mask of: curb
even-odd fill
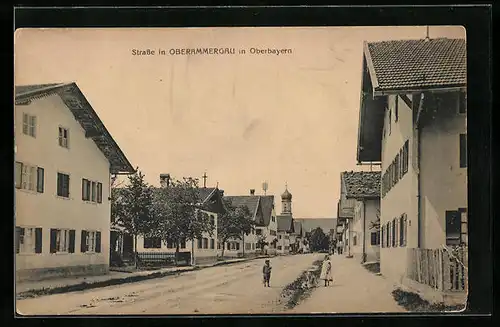
[[[88,283],[89,282],[82,282],[77,284],[53,287],[28,290],[16,294],[16,299],[19,300],[28,298],[32,298],[40,296],[57,294],[75,292],[117,285],[138,282],[151,279],[160,278],[173,275],[181,274],[187,272],[223,265],[227,265],[245,262],[256,259],[260,259],[260,257],[256,257],[254,258],[250,258],[238,261],[222,261],[214,264],[203,266],[198,266],[196,265],[192,267],[163,272],[153,272],[149,274],[135,275],[127,277],[113,278],[107,280]]]

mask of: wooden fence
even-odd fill
[[[440,249],[425,249],[413,248],[409,249],[408,257],[407,276],[409,278],[438,290],[448,292],[462,292],[467,290],[468,267],[467,247],[462,247],[456,250]]]
[[[175,265],[175,253],[171,252],[138,252],[137,255],[138,259],[138,263],[142,266],[171,266]],[[191,258],[191,252],[178,252],[178,265],[189,265]]]

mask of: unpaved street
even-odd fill
[[[305,254],[270,258],[273,269],[270,288],[263,287],[262,280],[262,267],[264,259],[253,260],[241,263],[223,266],[219,266],[146,281],[102,288],[79,292],[59,294],[30,299],[18,300],[16,305],[18,313],[25,315],[53,315],[64,314],[75,315],[98,314],[198,314],[265,313],[276,313],[285,311],[283,305],[279,300],[282,289],[297,278],[302,271],[310,267],[315,260],[324,257],[320,254]]]

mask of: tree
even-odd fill
[[[125,187],[115,188],[111,198],[111,215],[116,225],[123,227],[127,233],[131,234],[134,238],[134,263],[137,268],[137,236],[146,234],[149,230],[151,222],[152,189],[146,182],[142,173],[137,168],[134,174],[128,176],[128,182]]]
[[[227,199],[223,199],[224,211],[218,216],[218,227],[217,231],[218,237],[222,244],[222,257],[224,257],[225,245],[229,239],[243,239],[244,234],[248,235],[254,227],[254,223],[251,219],[251,214],[247,206],[242,206],[236,207],[232,205],[231,201]]]
[[[329,246],[329,241],[328,237],[319,226],[317,228],[313,230],[310,236],[309,242],[311,251],[315,251],[328,250]]]
[[[180,246],[181,242],[191,241],[202,238],[203,234],[207,233],[213,236],[214,228],[207,214],[201,211],[200,202],[200,196],[198,186],[198,180],[191,178],[184,178],[180,180],[173,179],[167,187],[160,188],[156,190],[153,201],[153,226],[150,232],[150,236],[159,237],[166,244],[173,243],[176,249],[175,256],[175,263],[177,264]],[[192,258],[194,258],[194,250],[192,247]]]

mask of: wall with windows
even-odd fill
[[[437,248],[444,244],[460,243],[461,218],[466,219],[466,215],[461,214],[467,209],[467,186],[466,113],[464,93],[447,93],[438,98],[435,111],[429,108],[432,116],[428,118],[422,130],[421,141],[421,192],[422,200],[421,204],[422,218],[422,248]]]
[[[382,173],[380,206],[381,226],[380,236],[382,244],[387,234],[382,231],[396,218],[406,213],[407,221],[407,246],[389,247],[383,245],[380,249],[381,273],[397,282],[402,282],[406,269],[406,260],[407,256],[406,247],[418,247],[417,230],[418,226],[417,215],[417,171],[414,164],[415,144],[413,140],[414,133],[413,126],[413,112],[406,100],[412,100],[412,95],[389,95],[388,104],[385,115],[382,144],[382,160],[381,169]]]
[[[91,139],[87,139],[83,130],[70,111],[56,94],[43,98],[34,100],[28,105],[19,105],[15,107],[15,188],[15,211],[16,237],[16,271],[19,279],[40,277],[44,274],[106,272],[108,268],[109,258],[109,239],[110,203],[108,199],[110,183],[109,170],[109,162]],[[90,184],[84,182],[85,178]]]
[[[278,242],[276,243],[276,247],[277,253],[284,254],[285,254],[289,253],[290,249],[290,236],[288,233],[282,232],[277,232]]]
[[[363,258],[363,252],[366,256],[366,262],[371,262],[379,260],[380,256],[380,241],[379,233],[374,229],[370,229],[371,224],[377,222],[377,215],[379,214],[380,206],[380,201],[377,199],[367,199],[363,201],[356,201],[354,209],[354,215],[351,235],[352,243],[351,252],[355,258],[361,262]]]
[[[210,221],[213,222],[214,230],[212,235],[205,233],[201,239],[196,239],[193,241],[181,241],[179,252],[191,252],[194,246],[194,258],[215,258],[217,254],[217,214],[212,212],[202,210],[203,213],[209,216]],[[166,242],[153,237],[145,237],[139,236],[137,243],[137,252],[160,252],[175,253],[176,249],[174,242]]]

